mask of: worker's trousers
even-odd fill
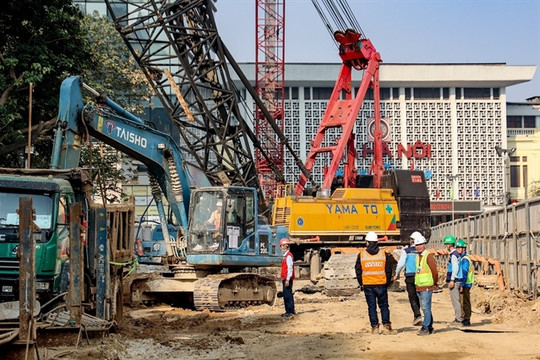
[[[433,319],[431,307],[432,303],[432,291],[428,290],[419,292],[418,293],[420,301],[420,305],[424,315],[424,319],[422,324],[422,328],[427,330],[432,331],[433,327]]]
[[[414,318],[417,318],[421,316],[420,308],[420,304],[417,292],[416,291],[415,278],[414,274],[413,276],[406,276],[405,279],[406,288],[408,295],[409,302],[414,315]]]
[[[283,288],[283,297],[285,309],[286,314],[296,314],[295,311],[293,292],[292,289],[293,285],[293,281],[291,278],[289,281],[289,286],[285,286],[285,280],[282,280]]]
[[[470,287],[463,287],[461,297],[463,308],[463,320],[466,321],[470,321],[471,315],[472,313],[472,309],[470,297]]]
[[[449,289],[451,301],[455,314],[454,316],[456,321],[460,322],[463,320],[462,311],[462,307],[460,299],[460,294],[461,282],[456,282],[453,284],[455,284],[453,289]]]
[[[390,324],[390,314],[388,300],[388,294],[386,285],[367,285],[363,287],[366,300],[368,307],[368,313],[370,321],[371,326],[374,327],[379,325],[378,317],[377,312],[377,303],[379,305],[383,325]]]

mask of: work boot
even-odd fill
[[[418,326],[422,325],[423,320],[422,317],[423,316],[416,316],[413,321],[413,326]]]
[[[422,336],[426,335],[430,335],[433,331],[430,331],[429,329],[422,327],[417,333],[417,335]]]
[[[469,319],[463,319],[465,320],[461,320],[463,321],[461,322],[463,326],[470,326],[471,324]]]
[[[391,323],[388,323],[383,325],[382,334],[385,335],[393,335],[397,334],[397,331],[393,329],[392,328]]]
[[[374,334],[379,334],[379,325],[375,325],[377,326],[372,326],[371,333]]]

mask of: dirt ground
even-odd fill
[[[109,360],[206,359],[354,359],[358,358],[383,359],[540,359],[540,300],[527,301],[509,292],[481,288],[474,286],[471,292],[473,307],[472,326],[466,328],[452,324],[453,312],[447,288],[433,296],[434,334],[420,337],[416,333],[419,327],[412,326],[412,314],[405,291],[389,293],[391,318],[396,335],[374,335],[370,333],[366,304],[363,293],[347,297],[328,297],[320,292],[308,294],[296,290],[295,297],[297,316],[287,319],[280,318],[284,310],[282,299],[278,298],[274,306],[251,307],[220,313],[200,312],[161,305],[127,310],[124,322],[116,333],[85,342],[77,349],[73,347],[40,348],[40,359],[105,359]],[[305,284],[296,280],[294,288],[301,289]]]

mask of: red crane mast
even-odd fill
[[[284,121],[285,81],[284,77],[285,69],[284,55],[285,21],[285,0],[256,0],[256,51],[255,64],[256,68],[255,89],[257,93],[283,133]],[[260,143],[262,148],[268,156],[264,157],[259,149],[255,149],[256,168],[260,178],[260,182],[267,199],[272,197],[277,187],[278,182],[268,161],[272,161],[283,174],[284,166],[284,148],[282,143],[258,106],[256,106],[255,123],[255,134]]]

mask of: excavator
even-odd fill
[[[212,186],[204,173],[184,161],[182,153],[170,135],[162,133],[119,106],[106,96],[97,93],[75,75],[64,80],[61,87],[59,117],[55,138],[51,168],[69,169],[78,167],[81,140],[86,133],[91,136],[141,162],[147,166],[169,258],[169,271],[139,278],[131,284],[131,301],[136,303],[157,298],[161,295],[182,294],[193,300],[195,308],[219,311],[231,306],[271,303],[275,300],[276,290],[273,278],[261,276],[254,273],[233,273],[248,267],[260,267],[277,266],[282,259],[278,244],[281,239],[288,236],[285,227],[263,224],[259,216],[257,189],[243,186]],[[174,243],[167,232],[168,219],[164,210],[165,199],[180,224]],[[95,96],[97,104],[86,104],[82,103],[81,88],[85,88]]]
[[[140,274],[128,285],[132,304],[175,297],[183,304],[187,303],[199,310],[223,311],[228,308],[253,304],[273,304],[277,293],[274,278],[244,271],[250,268],[279,266],[282,255],[278,245],[280,240],[288,236],[285,227],[268,225],[258,214],[259,199],[256,188],[235,185],[213,186],[201,170],[185,162],[181,151],[170,135],[161,132],[84,83],[79,76],[70,76],[61,85],[57,125],[54,138],[50,169],[25,173],[0,172],[0,199],[16,199],[16,195],[31,194],[34,189],[50,189],[34,200],[47,203],[39,207],[38,224],[46,229],[47,242],[38,246],[48,250],[39,257],[37,273],[41,273],[42,258],[54,256],[52,269],[48,269],[50,280],[48,290],[60,292],[59,284],[69,278],[63,272],[66,255],[60,256],[66,243],[60,240],[60,232],[66,234],[66,215],[61,211],[73,195],[58,196],[60,184],[84,203],[81,189],[69,187],[55,178],[78,173],[82,143],[90,136],[146,165],[163,232],[168,261],[165,270]],[[1,253],[11,252],[12,263],[16,263],[17,236],[2,236]],[[168,217],[165,211],[165,200],[179,224],[175,242],[168,233]],[[17,279],[18,273],[13,266],[8,272],[0,268],[0,283],[8,277]],[[14,210],[0,224],[8,222],[15,226],[18,220]],[[82,89],[86,89],[94,98],[93,102],[83,103]],[[95,228],[94,219],[83,215],[89,228]],[[84,251],[92,253],[97,250],[92,248]],[[131,230],[126,236],[134,236]]]
[[[429,196],[423,171],[399,169],[386,170],[383,162],[379,70],[382,59],[372,42],[363,33],[346,1],[324,3],[326,11],[318,1],[312,0],[315,7],[338,46],[342,66],[325,112],[311,145],[305,164],[308,173],[312,173],[317,160],[322,161],[324,172],[323,184],[306,189],[308,178],[303,171],[294,189],[290,186],[283,186],[275,202],[272,224],[286,226],[293,242],[292,250],[296,258],[305,259],[299,266],[314,282],[318,280],[323,263],[325,284],[328,294],[358,287],[353,270],[359,248],[365,245],[365,236],[370,231],[376,231],[386,245],[408,244],[409,235],[415,231],[421,231],[428,239],[430,235],[430,215]],[[373,158],[368,175],[359,175],[356,166],[357,155],[354,130],[359,112],[366,99],[369,88],[373,94],[374,121],[373,126]],[[352,80],[353,70],[363,71],[363,78],[356,89]],[[329,19],[334,19],[337,25],[333,26]],[[343,175],[336,176],[339,170]]]

